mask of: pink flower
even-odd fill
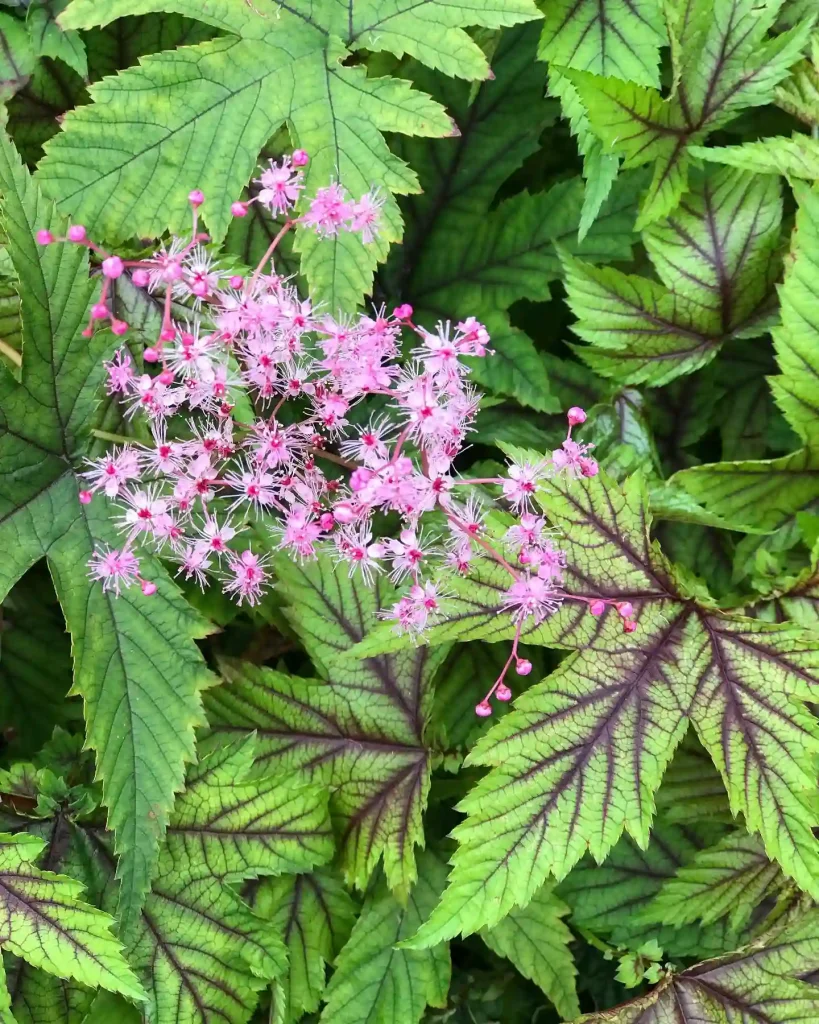
[[[229,555],[228,572],[228,577],[223,586],[223,591],[229,596],[234,597],[239,605],[246,601],[251,606],[257,604],[261,598],[263,592],[269,584],[269,575],[265,568],[266,558],[258,556],[248,549],[239,555],[233,554]]]
[[[501,597],[501,604],[504,609],[512,612],[514,620],[522,623],[530,616],[536,625],[557,610],[562,602],[562,595],[549,581],[538,576],[524,576],[515,581]]]
[[[89,463],[92,468],[82,474],[90,481],[89,489],[93,492],[101,490],[110,498],[116,497],[124,486],[129,482],[139,480],[141,475],[138,456],[135,450],[129,447],[119,449],[115,447],[112,451],[99,459]]]
[[[352,220],[350,230],[361,234],[362,240],[365,244],[371,243],[377,235],[380,227],[381,215],[381,208],[384,203],[384,198],[379,195],[377,191],[372,191],[364,194],[352,207]]]
[[[88,575],[91,579],[101,581],[103,592],[113,591],[118,597],[123,587],[127,589],[139,579],[139,559],[127,548],[120,550],[105,548],[95,551],[88,563],[89,571]]]
[[[503,482],[503,493],[505,498],[518,509],[525,509],[529,507],[540,483],[545,479],[546,463],[533,464],[527,463],[520,465],[512,463],[508,471],[508,479]]]
[[[286,213],[294,207],[303,188],[303,173],[299,170],[294,168],[292,159],[286,156],[278,163],[270,162],[269,167],[263,171],[257,181],[262,187],[258,195],[258,201],[268,208],[274,215]]]
[[[307,213],[300,218],[300,222],[313,228],[320,237],[333,237],[337,235],[339,230],[345,227],[354,215],[352,206],[346,192],[340,184],[335,183],[323,188],[319,189],[311,203]]]

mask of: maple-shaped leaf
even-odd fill
[[[326,966],[333,962],[349,938],[356,916],[356,907],[337,875],[328,869],[264,880],[253,893],[252,905],[255,912],[274,923],[287,949],[288,963],[286,974],[278,979],[281,988],[282,1016],[285,1022],[297,1021],[304,1014],[318,1010],[326,985]]]
[[[612,1010],[584,1015],[577,1024],[732,1024],[742,1022],[757,1024],[789,1024],[814,1020],[819,1010],[819,988],[802,979],[819,968],[819,912],[812,908],[790,919],[738,952],[699,964],[677,974],[669,973],[651,992]]]
[[[562,919],[569,913],[569,907],[556,896],[551,885],[544,885],[526,907],[513,910],[497,926],[481,931],[481,937],[494,952],[509,959],[519,972],[537,984],[548,997],[563,1019],[572,1019],[580,1013],[575,986],[575,977],[577,973],[569,946],[572,938],[571,932]]]
[[[471,751],[465,763],[490,768],[458,805],[467,817],[453,832],[459,843],[443,902],[413,941],[421,945],[497,923],[513,906],[525,906],[549,874],[563,878],[587,849],[598,860],[604,859],[625,830],[642,846],[648,841],[656,791],[669,761],[691,721],[723,778],[734,815],[742,813],[749,831],[761,834],[768,855],[804,888],[815,892],[819,847],[811,832],[819,811],[815,795],[813,764],[819,741],[816,724],[799,699],[814,693],[819,679],[819,647],[795,626],[771,626],[748,618],[723,614],[686,585],[648,539],[649,517],[638,481],[630,480],[622,491],[602,474],[591,480],[549,482],[538,496],[545,514],[561,535],[567,559],[566,592],[632,602],[636,610],[638,631],[624,634],[614,609],[597,618],[588,614],[583,602],[567,599],[559,612],[525,633],[526,641],[573,649],[556,671],[518,698],[513,709]],[[507,579],[464,579],[460,597],[450,601],[452,619],[431,631],[454,640],[463,628],[472,639],[512,637],[514,626],[500,603]]]
[[[778,581],[767,594],[746,607],[747,614],[771,622],[793,621],[806,628],[819,633],[819,565],[814,551],[809,565],[796,576]]]
[[[546,6],[539,57],[554,64],[650,86],[659,87],[659,49],[666,41],[662,15],[658,0],[554,0]]]
[[[382,856],[389,886],[408,886],[415,878],[415,846],[423,843],[423,815],[429,787],[432,753],[425,741],[425,727],[432,703],[431,679],[447,652],[445,647],[432,651],[423,647],[392,655],[362,660],[350,651],[378,621],[378,609],[390,600],[391,588],[380,579],[371,586],[345,576],[327,555],[304,567],[279,559],[279,590],[287,599],[289,619],[324,679],[314,681],[243,663],[225,663],[226,684],[212,691],[207,698],[208,717],[215,735],[232,735],[238,730],[256,731],[259,761],[269,770],[319,782],[331,788],[331,812],[339,837],[342,869],[348,881],[362,889]]]
[[[801,54],[810,33],[811,18],[774,38],[768,38],[782,0],[767,0],[761,5],[755,0],[694,0],[675,9],[672,31],[676,40],[676,87],[667,99],[656,89],[572,70],[565,71],[583,99],[593,129],[613,152],[623,155],[625,168],[654,163],[654,177],[642,205],[637,227],[643,227],[672,211],[686,190],[690,158],[688,146],[702,143],[708,134],[726,124],[743,109],[771,102],[775,88]]]
[[[0,366],[0,545],[5,554],[0,570],[0,596],[36,561],[46,556],[72,640],[75,691],[84,699],[88,744],[97,751],[97,771],[121,860],[122,924],[126,933],[148,884],[174,792],[182,786],[185,761],[193,758],[195,725],[202,720],[198,691],[211,679],[193,639],[207,634],[210,626],[189,607],[158,562],[145,561],[142,571],[156,582],[158,591],[151,599],[128,590],[116,600],[87,578],[87,563],[96,547],[115,542],[117,535],[101,502],[81,506],[77,498],[90,431],[105,412],[96,402],[104,371],[102,360],[113,352],[115,338],[102,330],[89,340],[81,336],[93,284],[89,279],[87,251],[81,247],[38,247],[34,237],[37,229],[50,227],[57,235],[66,229],[29,176],[5,133],[0,136],[0,180],[9,250],[19,275],[24,333],[23,363],[19,382]]]
[[[677,872],[692,862],[704,844],[704,836],[713,839],[723,830],[675,825],[659,819],[644,850],[629,835],[623,836],[603,863],[598,865],[591,857],[585,857],[558,887],[556,892],[571,906],[572,924],[606,938],[612,945],[633,949],[649,941],[656,941],[671,957],[717,955],[734,949],[740,943],[740,933],[723,923],[706,928],[696,924],[678,927],[673,923],[661,928],[646,915],[665,884],[673,882]]]
[[[393,194],[418,190],[417,176],[388,149],[383,132],[443,136],[453,131],[445,110],[401,78],[369,77],[365,67],[346,64],[352,50],[373,49],[411,56],[450,75],[481,79],[489,74],[485,56],[463,29],[470,24],[498,28],[538,16],[532,0],[481,0],[466,6],[456,0],[431,0],[411,7],[397,0],[358,0],[346,7],[329,0],[270,7],[270,17],[236,0],[137,0],[116,0],[101,7],[95,0],[75,0],[59,19],[64,28],[89,29],[128,15],[169,10],[204,22],[223,33],[218,39],[144,58],[139,65],[90,87],[92,103],[68,113],[61,133],[49,142],[40,170],[43,185],[66,211],[107,237],[156,236],[169,227],[179,231],[188,219],[186,195],[192,187],[202,188],[208,198],[203,213],[212,236],[219,242],[228,230],[230,205],[252,176],[263,144],[287,121],[295,144],[309,151],[308,193],[336,178],[356,197],[377,185],[386,197],[380,238],[367,247],[349,232],[325,242],[305,232],[298,243],[303,270],[315,295],[327,301],[332,311],[352,309],[371,287],[374,268],[401,234],[401,220]]]
[[[706,751],[693,732],[689,732],[677,750],[667,771],[656,797],[658,815],[670,824],[695,825],[703,821],[715,824],[730,824],[732,820],[727,792],[719,772]]]
[[[819,195],[799,182],[794,188],[799,204],[791,253],[783,283],[779,289],[781,324],[773,333],[780,375],[768,378],[775,399],[790,425],[806,445],[802,449],[774,459],[717,463],[694,467],[677,474],[671,481],[682,486],[700,503],[738,529],[749,526],[771,530],[794,524],[796,515],[819,498],[819,317]]]
[[[708,924],[727,916],[731,927],[737,930],[742,929],[765,898],[775,895],[782,885],[783,879],[779,867],[767,858],[763,845],[756,837],[734,831],[712,846],[697,852],[691,861],[678,869],[674,878],[665,882],[651,903],[642,913],[643,920],[679,927],[698,920]]]
[[[626,274],[613,268],[595,267],[568,256],[563,260],[568,304],[579,320],[572,329],[594,348],[579,347],[576,351],[594,371],[624,384],[663,385],[683,374],[693,372],[712,360],[727,339],[762,333],[775,306],[774,284],[781,266],[778,249],[782,209],[777,179],[729,170],[703,176],[669,217],[652,225],[644,234],[645,244],[660,281]]]
[[[405,905],[399,902],[382,880],[367,898],[349,939],[336,958],[334,972],[325,993],[326,1005],[320,1018],[321,1024],[418,1024],[427,1006],[446,1007],[451,967],[448,947],[444,942],[430,949],[416,950],[395,947],[414,933],[431,912],[440,896],[446,880],[446,867],[432,852],[424,851],[418,855],[418,876],[407,897]]]
[[[0,947],[33,965],[61,978],[70,978],[92,987],[100,986],[138,1000],[145,999],[142,987],[123,956],[121,944],[112,933],[113,917],[81,901],[82,885],[70,877],[39,869],[33,863],[43,850],[44,842],[34,836],[23,834],[13,836],[4,834],[0,839]]]

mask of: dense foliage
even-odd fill
[[[3,0],[0,27],[0,597],[0,1023],[19,1024],[388,1024],[588,1021],[597,1024],[786,1024],[819,1020],[819,35],[816,0],[191,0]]]

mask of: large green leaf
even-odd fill
[[[811,830],[817,819],[813,766],[819,742],[815,721],[798,700],[818,691],[819,648],[794,626],[771,627],[743,617],[723,615],[682,584],[647,537],[649,519],[633,482],[622,495],[602,474],[591,481],[570,481],[564,494],[551,485],[540,494],[545,513],[561,531],[568,560],[566,591],[631,601],[637,610],[638,631],[625,635],[613,610],[596,619],[572,601],[525,638],[575,650],[553,674],[518,697],[514,710],[477,743],[466,762],[490,768],[458,805],[468,816],[453,832],[459,841],[446,895],[415,941],[420,945],[496,923],[514,906],[524,906],[550,873],[561,879],[588,849],[597,860],[604,859],[625,829],[641,845],[647,843],[656,792],[668,762],[691,721],[724,780],[734,815],[743,813],[748,830],[761,834],[768,855],[804,888],[815,892],[819,849]],[[499,605],[502,582],[496,579],[480,593],[475,581],[454,604],[454,619],[436,629],[453,639],[466,620],[469,637],[495,639],[512,635],[513,627]],[[493,603],[476,614],[474,605],[495,586]]]
[[[378,185],[387,196],[380,239],[368,247],[349,234],[324,242],[305,232],[299,242],[304,271],[316,296],[325,299],[333,311],[352,308],[371,287],[374,268],[401,234],[401,220],[393,195],[417,190],[417,178],[407,165],[390,152],[382,132],[442,136],[453,130],[443,108],[399,78],[369,77],[363,67],[346,64],[351,51],[367,48],[409,55],[451,75],[481,79],[489,72],[484,55],[463,29],[468,25],[504,26],[531,19],[537,12],[530,0],[487,0],[467,5],[454,0],[432,0],[408,7],[397,0],[349,4],[299,2],[276,8],[275,16],[264,17],[251,6],[234,0],[138,0],[117,0],[102,7],[93,0],[75,0],[60,19],[64,27],[88,29],[127,15],[167,10],[202,21],[226,34],[222,38],[143,59],[140,65],[90,87],[92,103],[67,115],[62,133],[50,142],[41,169],[42,183],[67,211],[107,237],[157,235],[167,228],[181,229],[188,217],[186,195],[192,187],[201,187],[209,199],[203,211],[211,234],[220,241],[228,229],[230,205],[251,177],[261,148],[285,121],[298,145],[311,153],[307,188],[313,190],[335,177],[356,196]]]
[[[24,342],[21,383],[0,369],[0,544],[6,556],[0,569],[0,593],[4,594],[36,560],[46,556],[72,639],[76,691],[84,698],[88,745],[97,750],[97,768],[121,860],[123,926],[128,931],[148,883],[173,796],[182,785],[185,761],[193,758],[195,725],[202,720],[198,691],[210,678],[193,638],[207,634],[209,626],[192,611],[158,563],[143,567],[159,586],[152,599],[126,592],[118,600],[88,580],[86,565],[95,547],[112,540],[115,533],[100,503],[82,506],[77,499],[89,431],[99,416],[96,394],[104,372],[101,360],[113,350],[113,336],[102,330],[89,340],[80,336],[91,291],[86,250],[81,247],[38,248],[33,237],[38,228],[64,229],[23,168],[6,135],[0,139],[0,179],[9,247],[21,284]]]
[[[450,976],[450,958],[446,943],[424,950],[396,949],[397,944],[414,933],[432,910],[445,883],[446,867],[427,850],[418,857],[418,877],[409,894],[405,906],[401,906],[382,881],[367,899],[350,937],[336,959],[335,970],[326,992],[327,1004],[320,1018],[322,1024],[418,1024],[427,1005],[442,1007],[446,1005]]]
[[[38,869],[33,863],[45,844],[35,836],[24,835],[4,835],[0,837],[0,907],[2,911],[0,946],[35,966],[61,978],[71,978],[91,987],[100,986],[138,1000],[144,999],[144,992],[124,958],[120,943],[111,932],[114,922],[109,915],[80,901],[83,885],[69,877]]]
[[[349,652],[378,621],[378,609],[390,600],[390,588],[379,579],[372,588],[357,580],[349,580],[327,556],[303,567],[279,560],[280,589],[288,600],[290,620],[324,680],[310,680],[247,664],[229,663],[223,667],[229,684],[209,692],[206,705],[215,734],[256,730],[260,762],[272,769],[319,781],[331,788],[331,812],[339,834],[342,866],[347,879],[362,889],[382,856],[389,885],[407,887],[415,878],[415,846],[424,842],[422,816],[429,788],[432,754],[424,738],[432,700],[431,679],[446,654],[445,646],[435,651],[423,648],[362,661]]]
[[[767,37],[783,0],[768,0],[760,5],[754,0],[693,0],[669,8],[675,10],[672,30],[678,42],[676,90],[666,99],[658,90],[572,70],[565,72],[581,94],[593,129],[613,152],[623,155],[626,168],[654,163],[654,177],[642,206],[638,226],[645,226],[670,212],[677,205],[687,185],[690,144],[699,144],[712,132],[726,124],[744,108],[763,105],[773,100],[775,86],[784,78],[806,44],[811,25],[810,19],[774,38]]]

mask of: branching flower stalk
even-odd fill
[[[91,242],[83,225],[71,225],[64,239],[40,230],[39,244],[66,243],[87,246],[101,261],[102,288],[84,335],[107,323],[114,335],[125,335],[129,325],[114,316],[107,302],[112,281],[128,272],[135,287],[163,293],[163,316],[157,339],[143,351],[144,372],[122,348],[106,364],[108,394],[120,396],[130,417],[141,414],[149,420],[152,442],[120,444],[90,463],[79,501],[89,503],[98,492],[112,501],[124,540],[120,548],[98,548],[89,562],[89,575],[114,595],[137,583],[148,597],[157,586],[141,575],[140,554],[150,551],[177,565],[177,574],[204,587],[214,582],[238,604],[256,604],[271,584],[270,553],[256,551],[240,537],[251,521],[269,535],[272,546],[301,561],[331,545],[338,563],[369,581],[382,571],[405,590],[383,614],[399,631],[420,635],[441,618],[448,573],[468,574],[475,559],[491,559],[510,576],[501,604],[516,624],[510,656],[494,685],[475,708],[479,717],[491,714],[491,697],[507,702],[513,694],[505,680],[512,665],[525,677],[533,666],[517,652],[523,629],[552,615],[567,597],[584,602],[595,616],[614,603],[627,632],[636,629],[631,604],[569,595],[563,589],[565,560],[544,517],[533,511],[539,485],[557,475],[593,477],[599,472],[590,447],[572,438],[573,430],[587,419],[582,408],[569,409],[567,437],[551,456],[536,463],[512,461],[503,477],[462,478],[454,468],[478,411],[480,396],[470,383],[465,357],[483,357],[489,350],[489,333],[474,317],[438,324],[434,333],[414,323],[410,305],[337,320],[306,299],[272,267],[276,249],[286,233],[298,224],[326,237],[350,230],[369,243],[377,235],[381,200],[374,191],[353,202],[338,183],[321,188],[298,216],[307,154],[299,149],[261,172],[257,202],[285,221],[256,268],[248,277],[223,272],[206,247],[208,236],[199,230],[198,211],[206,199],[199,189],[189,193],[193,225],[189,239],[174,238],[146,260],[126,260]],[[491,499],[476,487],[494,485],[515,520],[500,539],[490,536],[485,523]],[[402,523],[397,537],[375,538],[376,517],[396,512]],[[401,335],[407,329],[418,339],[409,362],[401,362]],[[191,318],[181,324],[173,316],[174,299],[190,308]],[[249,398],[255,414],[248,423],[236,411]],[[233,216],[246,216],[250,202],[235,202]],[[368,419],[357,409],[365,401],[373,407]]]

